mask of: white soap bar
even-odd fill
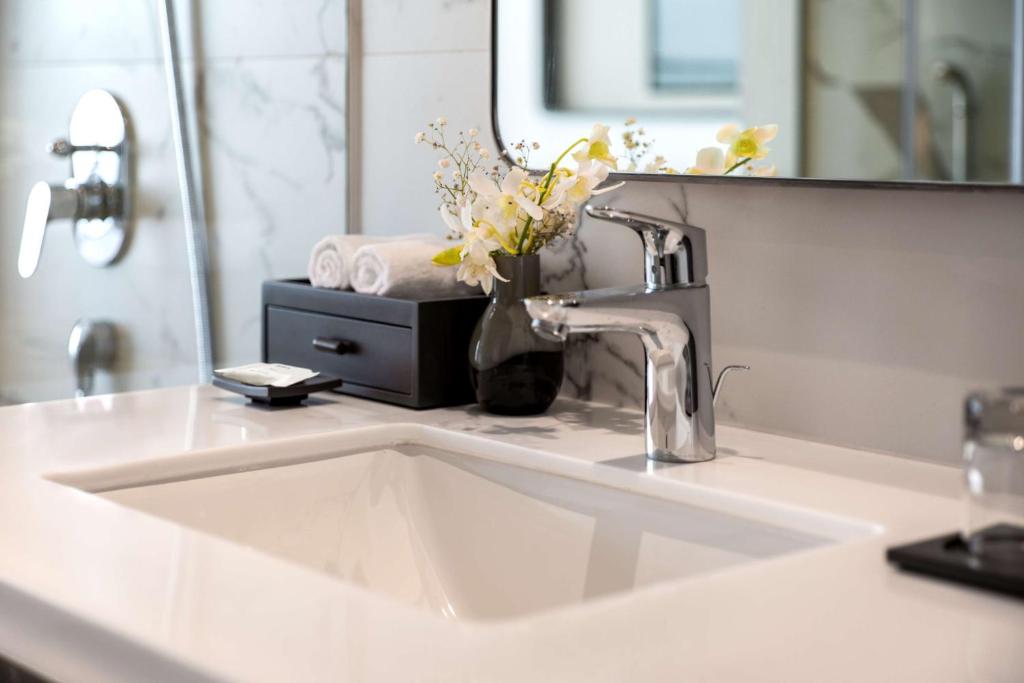
[[[247,365],[231,368],[219,369],[214,371],[220,376],[254,386],[288,387],[318,375],[318,371],[281,364],[253,363]]]

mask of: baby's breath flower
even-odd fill
[[[481,147],[478,151],[481,158],[486,160],[490,158],[490,153],[487,148]]]
[[[470,128],[468,131],[468,135],[471,137],[476,137],[479,133],[478,129],[476,128]]]
[[[447,125],[447,121],[446,117],[442,116],[441,116],[436,119],[436,124],[439,126],[443,127]]]
[[[424,142],[425,138],[426,137],[424,132],[421,131],[416,133],[415,138],[415,142],[418,144]]]
[[[450,167],[452,161],[448,158],[443,158],[438,160],[438,166],[443,169]]]
[[[533,141],[531,147],[532,145],[532,149],[537,150],[540,148],[540,143],[536,141]]]
[[[625,120],[624,125],[629,126],[636,125],[637,121],[636,117],[630,116]]]
[[[438,171],[433,173],[433,179],[438,182],[440,182],[443,180],[443,176],[441,172],[439,171]]]

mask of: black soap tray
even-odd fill
[[[321,374],[287,387],[261,386],[255,386],[215,375],[213,379],[213,385],[249,398],[252,402],[272,406],[293,406],[301,404],[312,393],[331,390],[341,386],[344,381],[340,378]]]
[[[1024,527],[1007,524],[997,524],[982,531],[985,546],[992,549],[979,556],[970,553],[959,532],[887,549],[887,559],[901,569],[1024,598]]]

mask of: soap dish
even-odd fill
[[[887,559],[901,569],[1004,593],[1024,598],[1024,527],[1007,524],[998,524],[981,531],[985,545],[994,546],[994,552],[979,555],[970,554],[959,532],[887,549]]]
[[[273,406],[292,406],[299,405],[308,398],[309,394],[332,389],[341,386],[344,381],[340,378],[321,374],[311,378],[287,387],[262,386],[255,386],[215,375],[212,382],[214,386],[245,396],[253,402]]]

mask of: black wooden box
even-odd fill
[[[471,334],[489,300],[483,296],[445,299],[415,300],[397,299],[310,287],[308,280],[266,281],[263,285],[262,355],[265,362],[278,362],[312,369],[342,378],[345,383],[336,391],[419,409],[465,404],[475,400],[469,377],[468,350]]]

